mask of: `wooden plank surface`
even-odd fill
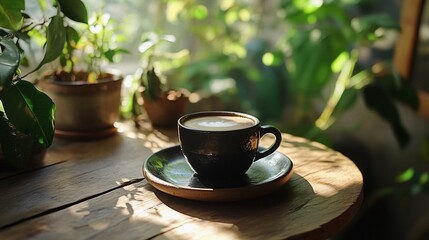
[[[124,124],[121,131],[128,131],[102,140],[78,142],[55,139],[56,143],[47,152],[44,160],[49,166],[40,169],[11,176],[0,180],[0,192],[8,194],[0,194],[0,228],[49,210],[54,209],[109,190],[119,186],[133,179],[142,178],[141,167],[143,162],[152,152],[177,143],[177,136],[175,130],[159,131],[150,131],[146,128],[140,131],[135,130]],[[60,162],[57,164],[49,165],[53,162]]]
[[[0,221],[3,225],[24,216],[37,216],[0,230],[0,239],[8,238],[17,239],[29,238],[44,239],[166,239],[199,239],[203,238],[244,239],[273,239],[286,238],[309,239],[324,239],[334,234],[350,221],[360,206],[362,187],[362,175],[353,163],[342,155],[319,144],[285,134],[283,142],[279,150],[290,157],[294,163],[295,173],[290,182],[278,191],[260,198],[247,201],[227,203],[215,203],[199,202],[177,198],[157,191],[141,178],[142,159],[165,145],[172,144],[173,138],[163,134],[153,135],[154,145],[145,140],[131,137],[140,133],[124,133],[119,136],[106,142],[113,141],[106,153],[69,161],[38,171],[33,174],[8,179],[8,184],[18,183],[13,187],[8,187],[4,181],[0,181],[0,189],[10,191],[14,198],[0,196],[0,203],[2,214]],[[53,212],[45,212],[51,208]],[[44,211],[40,216],[36,214]]]

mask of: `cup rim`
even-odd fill
[[[239,131],[247,129],[253,128],[260,125],[260,122],[258,118],[249,114],[240,112],[230,111],[199,111],[201,112],[197,112],[186,114],[180,117],[177,122],[178,126],[185,129],[194,131],[203,132],[224,132]],[[183,122],[196,116],[202,117],[203,116],[219,116],[217,115],[234,116],[238,116],[247,118],[252,120],[255,123],[251,126],[247,127],[238,129],[217,131],[203,130],[190,127],[184,125]]]

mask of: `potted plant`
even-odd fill
[[[54,134],[54,119],[55,105],[51,99],[45,94],[37,89],[31,82],[21,79],[17,72],[20,61],[20,52],[14,41],[10,38],[4,37],[0,37],[0,43],[2,50],[0,57],[0,99],[1,103],[0,110],[0,139],[1,151],[3,155],[13,167],[20,168],[25,166],[34,151],[49,147],[52,143]]]
[[[67,17],[75,21],[84,21],[85,12],[79,11],[84,4],[79,0],[66,1],[58,0],[54,7],[56,14],[46,18],[42,21],[33,21],[29,14],[25,13],[26,9],[24,0],[15,0],[1,2],[0,23],[0,44],[1,48],[0,57],[0,141],[1,148],[0,158],[5,158],[12,167],[19,168],[26,166],[30,159],[36,158],[43,150],[51,145],[54,137],[54,124],[55,104],[47,95],[37,89],[32,82],[23,80],[28,74],[22,76],[18,66],[28,67],[28,60],[23,53],[22,43],[29,43],[32,38],[29,33],[34,29],[47,25],[45,52],[41,61],[33,71],[37,70],[45,64],[56,59],[61,52],[64,35],[62,31],[57,31],[58,22],[63,18]],[[46,6],[40,2],[43,9]]]
[[[123,49],[117,48],[112,41],[115,37],[113,31],[110,27],[110,18],[108,14],[100,12],[92,17],[89,21],[89,28],[82,34],[66,25],[62,25],[66,33],[66,39],[64,47],[60,56],[60,62],[61,66],[58,70],[45,73],[39,80],[38,84],[55,102],[57,107],[55,136],[74,139],[90,139],[102,137],[116,133],[116,129],[114,124],[119,118],[120,101],[121,96],[122,76],[116,71],[103,71],[100,64],[104,61],[113,62],[114,58],[117,54],[127,52]],[[77,70],[75,66],[77,57],[83,58],[87,67],[85,70]]]
[[[172,54],[159,54],[155,49],[160,42],[165,41],[174,42],[175,40],[174,36],[170,35],[160,36],[152,32],[142,44],[140,49],[144,60],[142,68],[137,72],[138,80],[140,87],[137,92],[139,96],[135,99],[141,98],[140,104],[144,109],[153,126],[170,126],[175,125],[178,119],[185,112],[188,101],[189,93],[187,90],[183,89],[176,90],[169,87],[165,75],[161,75],[155,66],[155,61],[161,59],[166,58],[166,55],[172,58]]]

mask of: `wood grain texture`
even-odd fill
[[[53,211],[0,230],[0,239],[23,239],[27,238],[48,239],[200,239],[324,239],[331,236],[351,220],[359,208],[362,198],[362,175],[354,164],[344,156],[319,144],[286,134],[279,150],[291,158],[294,163],[294,174],[289,182],[278,191],[262,197],[246,201],[223,203],[201,202],[177,198],[158,191],[148,184],[146,180],[139,180],[142,176],[141,170],[142,160],[158,148],[165,145],[176,143],[174,139],[161,134],[157,137],[158,146],[149,146],[145,140],[126,137],[130,132],[124,132],[116,139],[106,140],[105,146],[110,146],[108,153],[82,156],[78,160],[71,156],[69,161],[30,174],[20,175],[0,181],[0,189],[10,197],[0,196],[1,217],[0,222],[4,225],[24,216],[32,216],[54,206],[63,206]],[[134,183],[122,181],[123,178],[130,179],[138,178]],[[15,187],[7,187],[15,182]],[[61,151],[67,152],[66,148]]]
[[[127,126],[123,126],[123,133],[102,140],[78,142],[60,140],[56,139],[55,143],[46,153],[44,162],[49,166],[0,179],[0,192],[8,194],[0,194],[0,227],[13,223],[51,209],[56,208],[105,191],[117,187],[131,179],[142,178],[141,166],[146,157],[155,151],[175,144],[176,134],[174,130],[162,131],[139,131],[133,130]],[[59,164],[50,164],[55,161]]]

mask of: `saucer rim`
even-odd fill
[[[170,150],[173,151],[176,149],[180,150],[180,145],[174,145],[176,146],[167,147],[155,152],[145,159],[143,166],[143,175],[150,185],[163,192],[174,196],[192,200],[205,201],[218,201],[222,202],[243,200],[258,197],[269,193],[280,187],[289,181],[293,174],[293,168],[294,168],[292,160],[284,154],[276,150],[275,153],[281,155],[283,159],[289,163],[287,168],[280,171],[275,176],[273,175],[270,180],[265,180],[259,184],[240,187],[222,188],[203,188],[174,184],[158,177],[148,169],[147,165],[150,158],[155,155],[161,152]],[[262,157],[259,161],[264,159]]]

